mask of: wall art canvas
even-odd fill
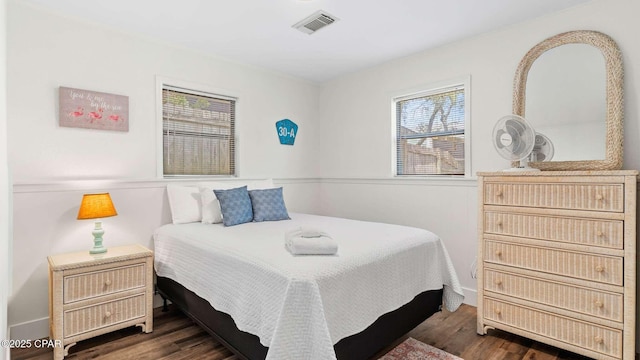
[[[63,127],[74,127],[105,130],[120,131],[129,131],[129,101],[128,96],[118,95],[79,89],[64,87],[59,87],[59,124]]]

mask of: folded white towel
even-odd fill
[[[301,226],[288,231],[285,235],[285,240],[296,237],[311,238],[316,238],[321,237],[332,238],[329,234],[325,232],[311,227]]]
[[[300,233],[299,236],[306,238],[327,237],[331,238],[331,236],[327,233],[323,231],[314,228],[308,227],[300,227],[299,229]]]
[[[332,255],[337,253],[338,245],[336,241],[331,238],[327,233],[313,229],[301,227],[290,231],[285,234],[285,246],[290,253],[294,255]]]

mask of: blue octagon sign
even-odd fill
[[[288,119],[284,119],[276,122],[276,126],[278,137],[279,135],[280,144],[285,145],[294,145],[295,138],[297,134],[298,130],[298,125],[292,121]]]

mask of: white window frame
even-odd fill
[[[434,179],[467,179],[472,177],[471,170],[471,126],[470,122],[471,106],[471,76],[465,76],[457,78],[424,85],[414,88],[397,91],[391,94],[391,127],[392,145],[391,149],[392,155],[392,164],[391,172],[395,178],[409,178],[413,179],[417,178]],[[406,175],[402,174],[398,174],[397,141],[397,120],[396,105],[398,101],[435,94],[456,86],[462,86],[464,89],[465,102],[464,103],[464,122],[465,126],[464,139],[465,166],[464,175],[432,174]]]
[[[238,122],[241,112],[239,104],[239,100],[240,96],[235,92],[224,89],[216,88],[203,84],[160,76],[156,76],[156,141],[157,177],[160,179],[183,178],[234,178],[239,176],[238,161],[239,157],[238,128]],[[163,128],[163,89],[166,87],[177,89],[185,89],[185,91],[195,94],[200,93],[205,96],[218,97],[224,99],[233,99],[235,102],[235,121],[234,142],[235,146],[234,151],[234,174],[228,175],[164,175],[164,169]]]

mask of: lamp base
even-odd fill
[[[105,253],[107,252],[107,248],[103,246],[95,246],[89,251],[91,255],[92,254],[98,254]]]
[[[94,237],[94,245],[92,249],[90,250],[90,254],[101,254],[107,252],[107,248],[102,245],[102,241],[103,241],[102,235],[104,234],[104,230],[102,228],[102,222],[100,221],[96,221],[95,223],[95,227],[92,233]]]

